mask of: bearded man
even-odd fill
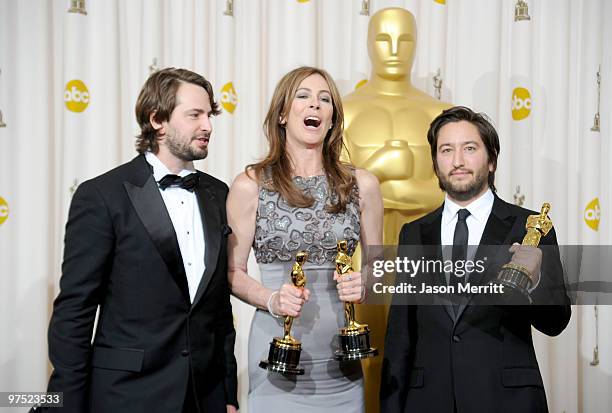
[[[502,305],[504,301],[481,303],[478,293],[450,297],[438,296],[415,303],[396,295],[390,308],[381,386],[381,411],[392,413],[407,412],[463,413],[474,412],[548,412],[546,397],[532,341],[532,327],[551,337],[560,334],[570,321],[571,309],[564,285],[563,274],[554,228],[540,239],[541,248],[519,244],[525,235],[527,217],[538,213],[504,202],[495,193],[494,179],[500,147],[497,133],[485,115],[460,106],[443,111],[430,125],[428,136],[435,173],[445,194],[444,204],[432,213],[403,226],[399,238],[398,255],[413,256],[416,249],[433,251],[433,258],[454,263],[481,260],[486,271],[456,271],[467,266],[455,266],[455,273],[445,270],[417,275],[416,279],[441,284],[451,290],[486,285],[493,280],[502,264],[509,262],[524,268],[532,280],[530,305]],[[413,258],[422,259],[419,252]]]
[[[235,411],[237,407],[237,384],[234,345],[235,338],[227,278],[227,236],[231,231],[227,223],[225,205],[228,189],[224,183],[194,168],[193,161],[206,158],[212,131],[211,117],[219,113],[211,84],[199,74],[183,69],[168,68],[153,73],[142,88],[136,104],[136,117],[142,131],[135,143],[139,155],[131,161],[80,185],[73,196],[66,228],[64,255],[59,295],[55,301],[48,334],[49,356],[54,369],[47,388],[51,392],[63,392],[63,407],[49,411],[82,413],[163,412],[190,413]],[[94,319],[99,309],[97,327],[94,334]]]

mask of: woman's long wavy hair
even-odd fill
[[[312,67],[299,67],[286,74],[276,86],[269,109],[264,122],[264,132],[269,144],[269,151],[265,158],[259,162],[247,166],[245,170],[249,175],[251,170],[259,182],[264,188],[278,192],[291,206],[303,208],[313,206],[314,199],[295,186],[292,180],[294,166],[286,149],[286,126],[279,123],[281,118],[287,119],[298,88],[303,80],[311,75],[318,74],[324,78],[328,85],[331,93],[333,110],[332,126],[324,139],[322,151],[323,157],[323,166],[330,190],[331,203],[325,207],[330,212],[335,213],[344,211],[351,196],[352,190],[356,183],[355,177],[351,166],[340,160],[343,144],[342,136],[344,115],[340,94],[331,76],[324,70]]]

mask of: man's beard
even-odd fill
[[[188,162],[205,159],[208,153],[208,149],[207,147],[199,149],[191,146],[192,138],[188,141],[176,136],[176,134],[168,134],[166,138],[166,145],[171,154],[180,159]]]
[[[450,179],[450,175],[445,177],[436,171],[436,174],[439,180],[440,185],[445,192],[453,199],[460,201],[467,201],[472,199],[482,192],[484,188],[488,185],[488,168],[483,168],[475,173],[471,171],[473,178],[470,182],[453,183]]]

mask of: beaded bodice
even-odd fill
[[[273,263],[277,261],[284,262],[295,260],[296,253],[303,250],[309,253],[308,261],[317,265],[334,264],[337,242],[343,239],[347,240],[349,252],[352,256],[359,240],[360,223],[359,196],[357,186],[353,190],[345,211],[340,213],[330,213],[324,208],[330,203],[331,197],[326,176],[322,175],[307,178],[297,177],[293,178],[294,184],[314,198],[313,206],[306,208],[291,207],[278,193],[260,186],[256,222],[256,228],[253,246],[257,262],[261,264]]]

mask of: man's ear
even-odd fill
[[[156,111],[154,111],[149,115],[149,120],[151,124],[158,134],[159,135],[163,135],[164,133],[164,128],[163,123],[158,122],[156,116],[157,115]]]

